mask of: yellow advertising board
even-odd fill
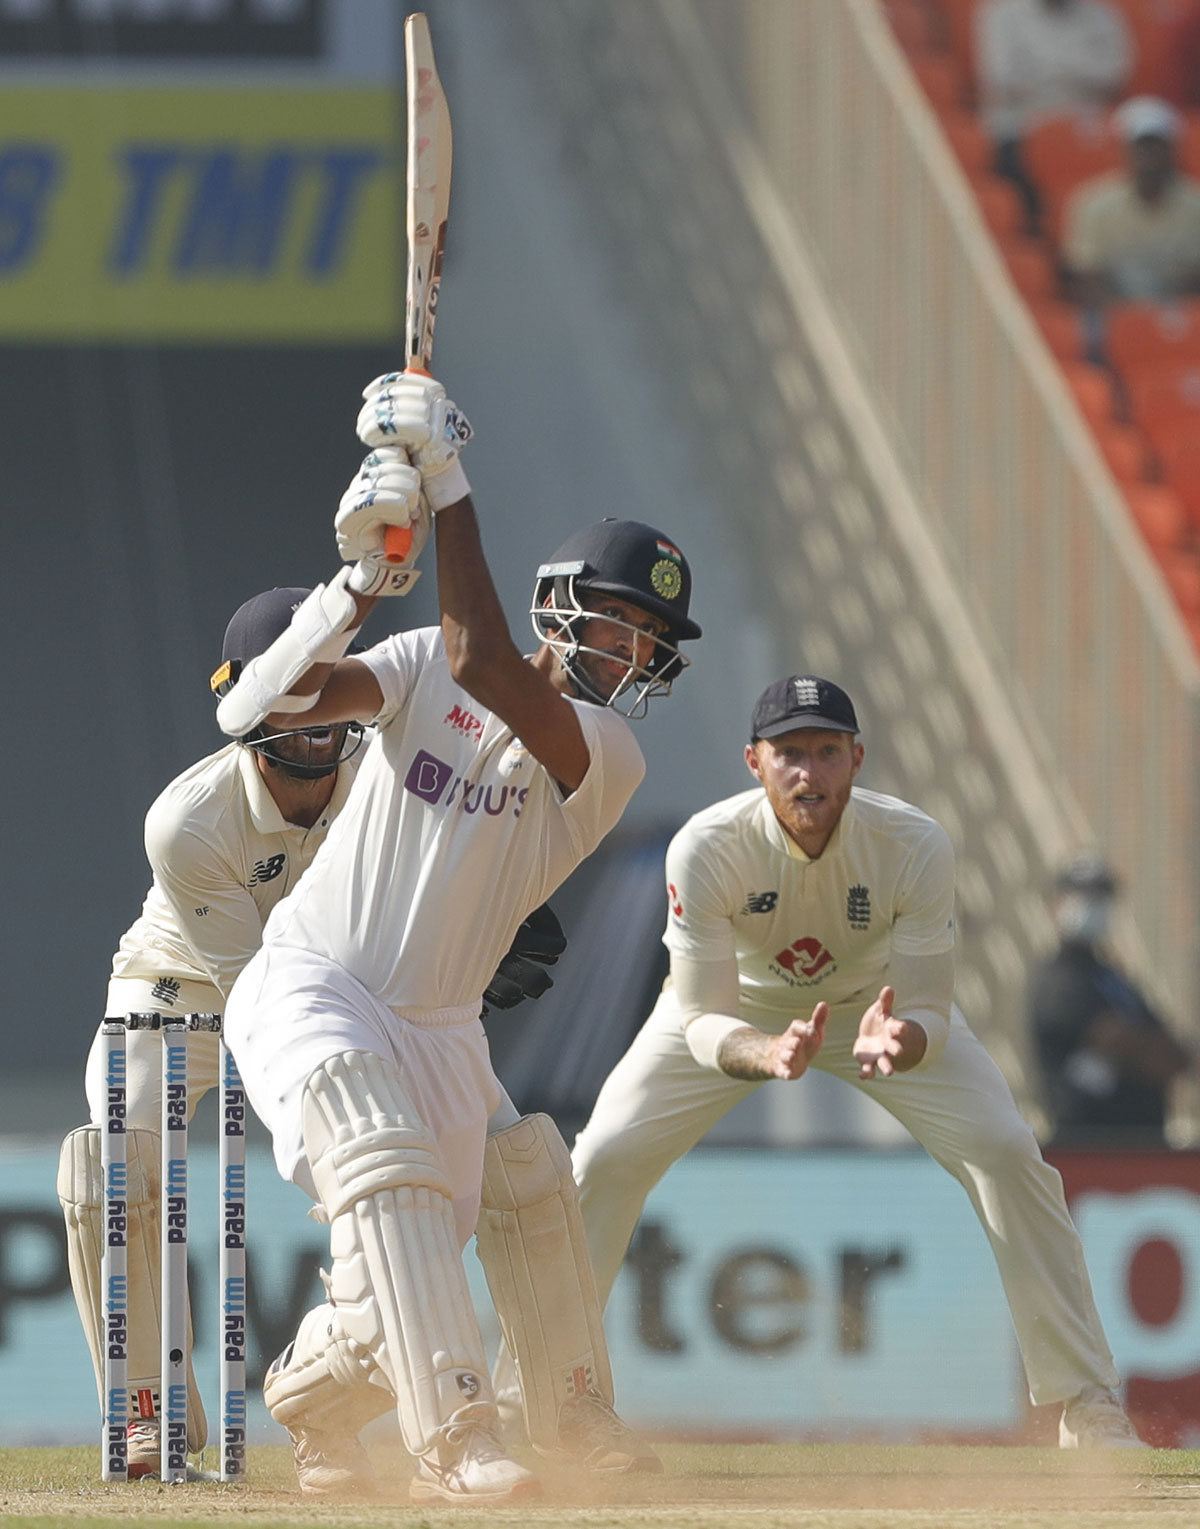
[[[403,159],[397,98],[383,86],[217,89],[21,87],[6,83],[0,94],[0,336],[13,341],[105,340],[355,342],[385,340],[402,330]]]

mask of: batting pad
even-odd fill
[[[402,1437],[412,1455],[428,1454],[452,1415],[471,1402],[492,1403],[483,1347],[458,1244],[449,1185],[441,1170],[435,1143],[404,1090],[395,1066],[372,1053],[350,1052],[327,1060],[306,1082],[302,1104],[303,1137],[313,1179],[330,1221],[332,1268],[329,1289],[346,1337],[371,1355],[394,1392]]]
[[[598,1295],[567,1149],[551,1118],[534,1114],[487,1138],[477,1247],[507,1346],[517,1365],[527,1431],[532,1444],[550,1451],[557,1445],[559,1410],[570,1396],[594,1392],[611,1404],[614,1390]]]
[[[395,1408],[397,1399],[369,1351],[349,1337],[343,1329],[339,1311],[330,1304],[311,1309],[302,1320],[295,1339],[269,1368],[263,1387],[265,1401],[273,1418],[284,1426],[356,1436],[367,1423]]]
[[[129,1414],[131,1421],[143,1413],[143,1400],[150,1398],[155,1416],[159,1416],[161,1351],[160,1134],[149,1129],[131,1128],[126,1133],[127,1173],[128,1370]],[[103,1328],[101,1305],[101,1266],[103,1231],[103,1184],[100,1127],[91,1125],[75,1129],[62,1143],[56,1190],[64,1213],[71,1283],[94,1366],[101,1411],[104,1407],[101,1355]],[[188,1309],[188,1450],[194,1453],[205,1447],[208,1426],[191,1365],[192,1328]]]

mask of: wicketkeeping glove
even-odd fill
[[[567,945],[565,934],[550,905],[545,903],[528,915],[519,928],[510,947],[484,993],[485,1014],[489,1006],[500,1009],[512,1008],[527,998],[538,998],[554,984],[545,968],[555,964]]]
[[[400,446],[405,448],[418,471],[431,509],[434,513],[466,496],[471,490],[457,458],[460,451],[471,439],[474,433],[465,415],[446,396],[443,385],[418,372],[393,372],[382,375],[364,389],[365,402],[358,416],[357,433],[364,444],[375,447]]]
[[[420,574],[414,565],[430,534],[431,514],[423,501],[420,476],[403,449],[393,445],[370,452],[341,499],[334,523],[339,552],[344,561],[355,564],[349,578],[350,588],[363,595],[407,595]],[[412,528],[412,546],[403,564],[390,563],[385,556],[385,530],[391,525]]]

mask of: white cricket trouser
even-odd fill
[[[322,1063],[348,1052],[362,1051],[381,1056],[396,1066],[409,1098],[437,1145],[442,1170],[451,1185],[456,1224],[461,1248],[474,1234],[479,1212],[486,1128],[489,1115],[502,1103],[502,1091],[493,1071],[477,1003],[467,1007],[400,1014],[382,1004],[342,967],[308,951],[276,946],[260,948],[238,977],[227,1001],[224,1030],[252,1107],[271,1133],[278,1172],[319,1200],[304,1150],[301,1101],[306,1083]]]
[[[835,1011],[815,1065],[875,1097],[965,1189],[990,1240],[1008,1301],[1034,1405],[1065,1401],[1092,1384],[1115,1386],[1118,1380],[1094,1301],[1078,1234],[1069,1216],[1059,1173],[1046,1164],[1002,1074],[956,1009],[942,1056],[928,1067],[878,1080],[861,1080],[851,1052],[858,1019]],[[675,995],[668,989],[602,1088],[589,1121],[574,1145],[573,1166],[601,1297],[606,1302],[648,1193],[670,1166],[695,1145],[715,1122],[760,1084],[740,1082],[698,1064],[687,1047]]]
[[[169,1007],[157,993],[155,980],[113,977],[108,986],[105,1014],[119,1018],[131,1013],[157,1013],[168,1019],[194,1013],[222,1013],[225,1000],[217,988],[199,981],[180,980]],[[161,1130],[162,1049],[160,1032],[139,1030],[126,1033],[126,1106],[128,1126]],[[211,1032],[198,1032],[188,1035],[189,1119],[200,1098],[219,1083],[219,1038]],[[105,1117],[104,1047],[99,1027],[86,1060],[85,1085],[91,1124],[103,1124]]]

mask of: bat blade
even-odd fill
[[[431,361],[449,207],[452,160],[452,130],[448,106],[437,71],[427,17],[419,12],[408,15],[405,25],[407,120],[407,191],[406,202],[407,264],[405,315],[405,369],[428,373]],[[385,534],[387,560],[400,563],[409,553],[412,537],[408,528],[391,527]]]

